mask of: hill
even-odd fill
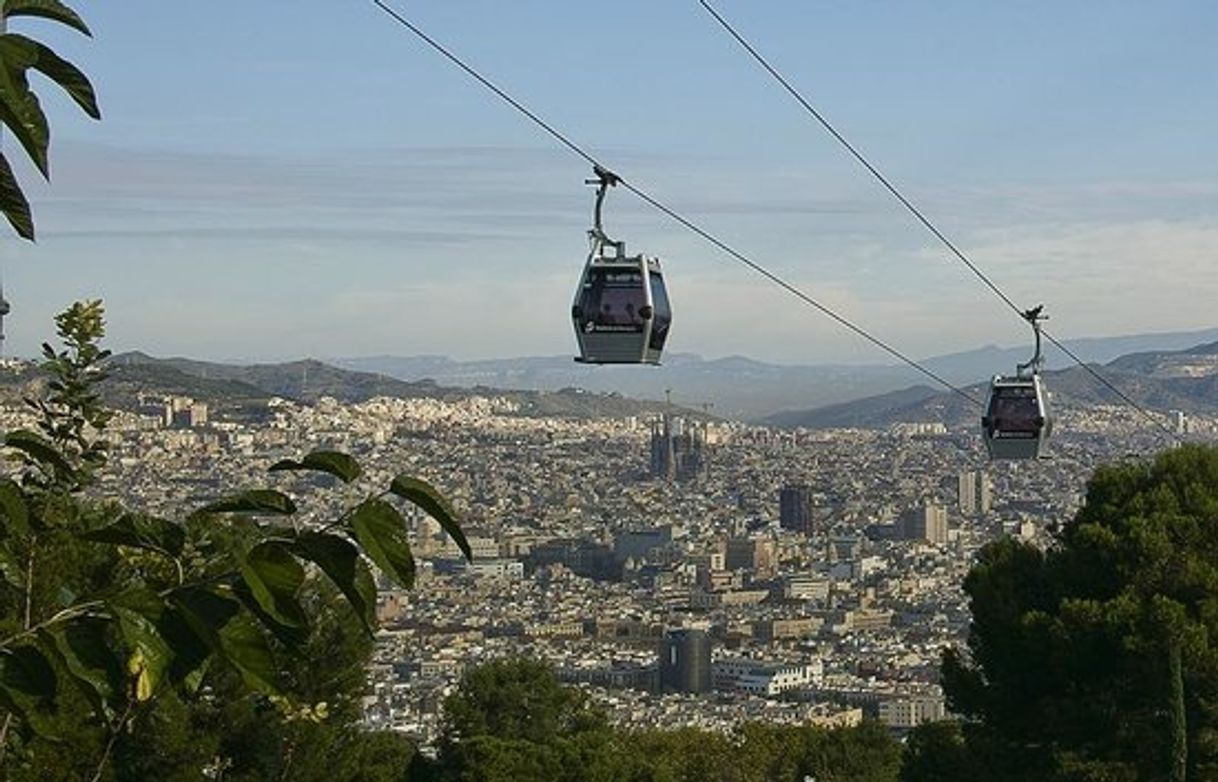
[[[584,419],[656,414],[664,409],[664,403],[639,401],[614,393],[596,393],[576,388],[565,388],[552,392],[505,390],[481,386],[460,389],[442,386],[430,380],[407,382],[379,373],[352,371],[311,359],[275,364],[238,365],[179,358],[156,358],[140,352],[130,352],[113,357],[109,363],[109,377],[103,389],[108,403],[118,407],[132,407],[139,394],[169,394],[189,396],[225,409],[248,411],[251,407],[264,407],[267,399],[277,397],[312,403],[325,396],[351,404],[382,396],[407,399],[427,398],[451,401],[476,396],[503,396],[517,402],[525,415]]]
[[[350,370],[378,373],[408,382],[430,379],[447,386],[466,387],[482,386],[541,391],[575,387],[602,392],[617,392],[635,398],[661,400],[671,388],[675,399],[692,406],[712,402],[718,415],[742,419],[762,419],[783,410],[819,408],[905,389],[924,381],[924,377],[908,367],[882,364],[856,365],[831,364],[793,365],[769,363],[740,356],[707,359],[691,354],[668,354],[661,367],[595,367],[576,364],[569,355],[468,361],[458,361],[442,356],[340,358],[331,363]],[[1087,361],[1105,363],[1124,355],[1153,351],[1172,351],[1218,339],[1218,329],[1197,331],[1068,340],[1065,344]],[[996,371],[1008,371],[1028,357],[1028,346],[1002,348],[992,345],[973,350],[927,358],[922,363],[954,384],[968,384],[991,375]],[[1065,369],[1073,362],[1051,345],[1045,353],[1049,369]]]
[[[1123,394],[1149,410],[1178,410],[1188,413],[1218,413],[1218,343],[1207,343],[1182,350],[1141,352],[1116,358],[1099,368],[1100,374]],[[977,409],[955,393],[917,386],[897,392],[869,397],[844,404],[784,412],[765,418],[766,422],[776,426],[818,428],[844,426],[882,428],[901,421],[939,421],[958,423],[978,416]],[[1123,404],[1121,398],[1098,382],[1083,367],[1073,367],[1043,373],[1054,404],[1085,407],[1103,404]],[[980,399],[985,399],[989,383],[976,383],[962,389]]]

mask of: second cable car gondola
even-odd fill
[[[1034,330],[1036,351],[1030,362],[1018,365],[1014,376],[996,376],[992,379],[986,412],[981,421],[984,441],[991,459],[1033,459],[1046,457],[1053,426],[1047,390],[1040,375],[1042,365],[1040,325],[1042,305],[1022,314]]]
[[[627,256],[624,242],[611,240],[603,230],[601,213],[606,190],[620,180],[612,173],[596,165],[594,169],[597,178],[587,182],[597,185],[593,228],[588,232],[591,247],[572,306],[572,317],[580,352],[575,361],[596,364],[658,364],[671,324],[672,314],[658,258],[641,255]]]

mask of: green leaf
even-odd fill
[[[282,460],[269,467],[269,472],[310,470],[324,472],[336,477],[345,483],[351,483],[361,475],[362,471],[358,461],[347,454],[336,451],[317,450],[308,454],[299,461],[288,459]]]
[[[197,693],[203,682],[211,663],[212,657],[209,656],[204,659],[202,663],[189,672],[183,679],[183,685],[189,693],[193,694]]]
[[[134,513],[126,513],[115,522],[105,527],[85,532],[80,535],[82,539],[95,542],[109,543],[154,551],[176,558],[181,555],[185,541],[185,532],[181,526],[166,520]]]
[[[127,674],[134,679],[134,693],[137,701],[144,702],[151,698],[173,659],[173,654],[169,645],[159,632],[152,618],[134,609],[111,603],[109,609],[117,621],[120,632],[129,650],[126,665]]]
[[[252,618],[247,614],[240,614],[226,624],[219,632],[219,643],[224,656],[238,671],[247,685],[254,689],[271,694],[278,693],[280,689],[277,680],[277,667],[265,638]]]
[[[56,603],[61,608],[66,608],[74,604],[77,600],[79,596],[71,589],[67,585],[62,585],[58,590],[56,596]]]
[[[3,7],[3,16],[8,17],[17,17],[22,16],[39,17],[56,21],[73,28],[86,35],[91,37],[91,32],[81,17],[70,8],[58,0],[4,0]]]
[[[0,121],[8,126],[44,177],[49,177],[47,150],[49,145],[49,128],[46,117],[36,96],[29,87],[26,72],[29,66],[25,62],[27,55],[17,46],[4,44],[9,34],[0,34]]]
[[[200,513],[237,513],[279,515],[289,515],[295,513],[296,507],[291,498],[278,491],[266,489],[259,489],[245,491],[210,504],[200,509]]]
[[[51,698],[56,694],[56,678],[54,670],[42,652],[31,644],[0,650],[0,686],[9,691],[36,698]]]
[[[202,587],[194,586],[174,591],[168,598],[170,608],[160,623],[162,633],[174,651],[175,658],[169,674],[173,681],[187,683],[201,678],[213,656],[222,654],[219,643],[218,630],[241,611],[240,603]]]
[[[171,603],[157,624],[158,630],[173,653],[173,658],[166,674],[167,681],[175,685],[184,684],[194,679],[199,671],[206,669],[209,660],[216,655],[213,645],[199,635],[177,606]]]
[[[398,476],[391,482],[390,491],[394,494],[413,503],[435,519],[458,546],[468,561],[472,559],[472,554],[468,543],[460,527],[456,513],[446,499],[430,484],[420,479],[407,476]]]
[[[24,591],[26,574],[21,563],[9,548],[6,542],[0,544],[0,574],[6,583],[16,589]]]
[[[351,518],[350,525],[356,539],[370,559],[398,584],[408,589],[413,586],[415,567],[409,545],[405,520],[395,508],[382,500],[372,499],[359,505]]]
[[[76,66],[61,58],[51,48],[25,36],[11,33],[0,37],[0,59],[21,68],[31,68],[41,73],[56,83],[92,118],[100,120],[100,111],[93,88],[88,78]]]
[[[376,598],[375,584],[356,547],[344,538],[335,535],[309,532],[301,535],[293,544],[293,550],[302,557],[316,564],[343,594],[370,634],[375,632],[376,626],[375,610]]]
[[[292,649],[298,648],[309,639],[309,628],[305,626],[290,625],[280,621],[263,609],[245,582],[240,580],[232,586],[233,593],[241,602],[249,615],[256,620],[263,630],[270,632],[283,646]]]
[[[0,152],[0,207],[10,224],[20,237],[30,241],[35,241],[35,228],[30,206],[6,157]]]
[[[158,593],[149,588],[140,586],[134,586],[124,590],[110,598],[109,602],[114,605],[140,613],[154,622],[159,622],[166,608],[166,602]]]
[[[56,687],[55,671],[43,653],[33,646],[24,645],[15,648],[0,649],[0,704],[15,714],[36,734],[53,738],[54,725],[49,718]]]
[[[236,669],[248,686],[263,692],[274,694],[278,692],[277,669],[266,640],[249,614],[242,611],[238,601],[208,589],[195,587],[175,592],[170,598],[174,610],[188,623],[192,631],[222,659]]]
[[[240,569],[242,578],[263,611],[277,622],[290,627],[306,627],[308,621],[296,598],[297,593],[303,583],[305,575],[304,569],[285,544],[278,541],[267,541],[256,546],[241,560]]]
[[[38,463],[50,466],[54,471],[60,474],[69,474],[73,471],[71,466],[64,457],[48,440],[33,432],[26,430],[15,430],[5,434],[5,445],[20,451],[32,460]]]
[[[44,648],[54,653],[98,712],[111,718],[114,712],[111,703],[122,686],[122,670],[106,642],[107,623],[99,619],[87,618],[77,619],[53,629],[39,631]]]
[[[6,529],[10,536],[26,537],[30,534],[29,517],[29,511],[23,491],[15,482],[9,479],[0,480],[0,515],[4,517]]]

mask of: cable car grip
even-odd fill
[[[1033,375],[1039,374],[1044,362],[1042,352],[1041,321],[1047,320],[1048,316],[1043,314],[1044,305],[1040,304],[1021,313],[1024,320],[1028,322],[1033,330],[1035,338],[1035,352],[1033,356],[1028,362],[1017,364],[1016,373],[1018,377],[1027,377],[1029,372]]]
[[[606,193],[609,187],[615,186],[621,182],[621,177],[598,164],[593,165],[594,178],[585,180],[586,185],[597,185],[594,210],[594,226],[588,233],[595,245],[618,245],[619,255],[624,249],[621,244],[610,239],[603,230],[602,209]]]

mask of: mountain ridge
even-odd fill
[[[1186,413],[1218,413],[1218,343],[1210,342],[1179,350],[1142,352],[1118,357],[1098,367],[1102,377],[1144,409],[1162,411],[1177,410]],[[765,418],[765,423],[788,428],[883,427],[902,421],[942,421],[954,424],[980,413],[956,392],[931,389],[923,385],[905,391],[921,389],[932,393],[923,396],[894,392],[839,404],[801,410],[784,411]],[[1119,396],[1101,384],[1083,367],[1071,367],[1042,373],[1054,404],[1089,406],[1104,404],[1126,404]],[[988,382],[965,385],[961,390],[983,401],[988,395]],[[1178,371],[1180,367],[1190,367],[1190,372]]]
[[[597,392],[618,392],[634,398],[662,400],[671,389],[673,398],[693,407],[710,402],[720,416],[759,421],[778,413],[844,403],[906,388],[925,381],[925,377],[907,366],[882,364],[776,364],[738,355],[706,359],[693,353],[666,354],[662,367],[591,367],[574,363],[568,355],[461,361],[435,354],[410,357],[379,356],[331,359],[335,365],[359,371],[378,371],[404,381],[428,378],[445,385],[460,387],[483,385],[508,389],[543,390],[578,387]],[[1171,351],[1218,340],[1218,328],[1188,331],[1082,338],[1063,342],[1084,360],[1105,363],[1130,353]],[[929,357],[920,363],[955,385],[970,384],[1013,369],[1015,365],[1028,359],[1031,347],[1003,347],[988,345],[976,349]],[[1066,368],[1074,361],[1051,345],[1045,350],[1049,369]]]
[[[310,403],[327,396],[350,404],[382,396],[410,399],[425,398],[449,401],[478,396],[503,396],[517,403],[524,415],[578,418],[598,418],[657,414],[666,408],[663,403],[631,399],[620,394],[597,394],[574,388],[537,392],[485,387],[457,388],[443,386],[431,380],[407,382],[380,374],[352,371],[310,358],[290,362],[238,365],[176,357],[158,358],[136,350],[111,357],[108,363],[108,377],[103,387],[108,403],[132,406],[139,394],[158,393],[190,396],[229,408],[248,410],[275,396]],[[684,415],[703,415],[690,410],[680,410]]]

